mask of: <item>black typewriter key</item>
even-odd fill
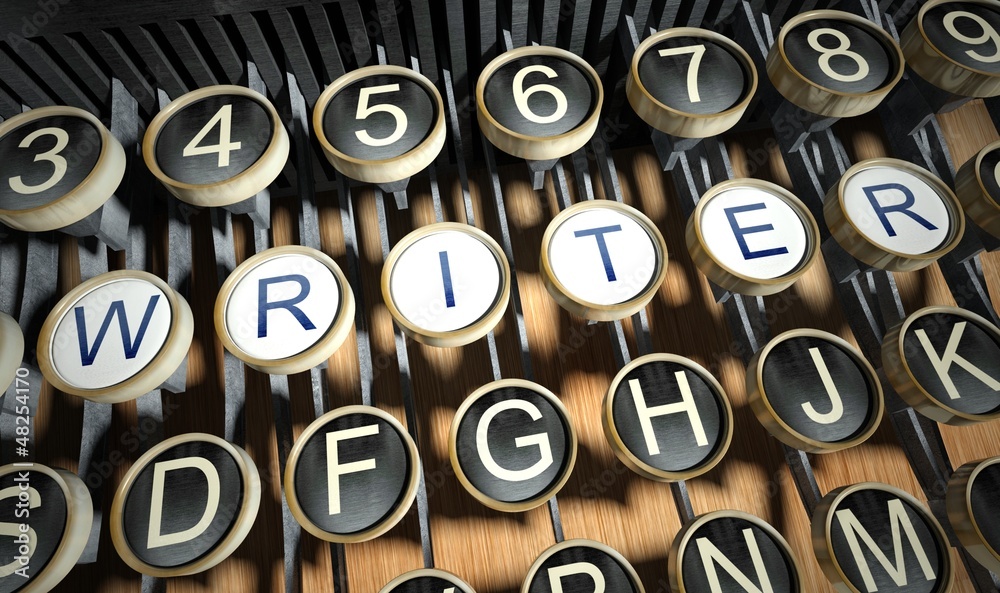
[[[4,172],[0,181],[0,221],[15,229],[36,232],[60,229],[82,220],[99,209],[114,194],[125,174],[125,154],[121,145],[95,116],[84,110],[72,107],[54,106],[34,109],[9,118],[0,125],[0,162],[4,162]]]
[[[93,516],[92,505],[87,488],[75,474],[35,463],[17,463],[0,467],[0,550],[4,563],[0,568],[0,593],[29,592],[46,592],[58,585],[73,569],[85,549],[92,528]]]
[[[712,31],[694,28],[676,28],[663,31],[649,37],[635,50],[626,84],[626,90],[629,101],[636,113],[648,124],[662,132],[681,137],[709,137],[723,133],[739,122],[754,96],[758,84],[757,72],[749,55],[733,41]]]
[[[638,358],[624,367],[614,379],[604,400],[602,420],[605,434],[615,453],[624,464],[644,477],[659,481],[674,481],[692,478],[709,471],[725,456],[731,442],[733,420],[731,406],[723,388],[707,370],[691,360],[668,354],[653,354]]]
[[[244,450],[216,436],[202,433],[189,433],[167,439],[150,449],[131,467],[115,495],[111,511],[111,536],[118,553],[129,566],[144,574],[163,577],[196,574],[215,566],[230,556],[244,540],[253,525],[261,501],[261,485],[258,472],[252,460]]]
[[[914,312],[900,325],[887,332],[882,349],[883,364],[888,378],[900,396],[920,413],[938,422],[959,425],[981,422],[1000,417],[1000,330],[987,320],[969,311],[953,307],[932,306]]]
[[[755,354],[748,366],[746,378],[747,391],[753,411],[759,420],[772,435],[791,447],[813,453],[833,452],[858,445],[868,439],[879,426],[884,406],[881,387],[874,369],[854,347],[835,335],[815,330],[800,329],[786,332],[776,337]]]
[[[160,111],[150,124],[143,141],[143,155],[148,168],[174,196],[190,204],[205,207],[227,206],[250,198],[266,188],[277,178],[284,166],[289,152],[289,139],[277,112],[266,97],[243,86],[219,85],[196,90],[179,97]]]
[[[320,96],[313,113],[313,123],[319,142],[331,164],[339,171],[355,179],[370,183],[389,183],[406,179],[426,168],[438,156],[445,143],[444,109],[441,96],[432,82],[413,70],[396,66],[370,66],[353,71],[335,80]]]
[[[946,503],[949,521],[963,547],[982,565],[995,574],[1000,574],[1000,517],[997,512],[1000,501],[1000,456],[984,460],[968,463],[957,469],[949,481],[946,497]]]
[[[967,161],[956,174],[955,183],[955,192],[967,215],[981,228],[994,237],[1000,238],[1000,142],[994,142],[983,148],[978,154]]]
[[[954,577],[948,541],[940,525],[921,503],[910,495],[894,487],[878,483],[862,483],[833,490],[823,498],[814,513],[812,523],[812,539],[815,554],[826,576],[837,589],[854,593],[877,591],[915,593],[942,593],[950,591]]]
[[[617,551],[599,542],[583,539],[571,539],[554,545],[543,552],[532,565],[520,589],[520,593],[643,593],[644,589],[639,578],[631,564]]]
[[[603,98],[601,80],[592,67],[579,57],[565,50],[543,46],[530,46],[512,50],[498,56],[485,67],[477,82],[476,95],[480,128],[493,145],[507,153],[529,160],[545,160],[563,157],[582,147],[596,131]]]
[[[388,531],[407,513],[416,495],[419,471],[419,461],[415,444],[401,424],[390,414],[370,406],[347,406],[330,411],[310,424],[293,446],[285,469],[284,486],[290,510],[303,528],[318,538],[331,542],[350,543],[370,540]]]
[[[528,510],[542,504],[558,492],[568,479],[576,459],[577,439],[565,409],[556,396],[542,386],[524,380],[508,379],[490,383],[471,394],[459,408],[452,424],[449,438],[450,458],[458,479],[473,496],[485,505],[498,510],[512,512]]]
[[[772,593],[797,593],[804,591],[800,567],[785,539],[771,526],[757,517],[738,511],[715,511],[698,517],[684,526],[675,538],[669,552],[668,567],[671,590],[675,593],[744,593],[748,591],[768,591]]]
[[[796,15],[784,25],[767,58],[767,73],[777,89],[787,100],[807,111],[826,117],[852,117],[871,111],[883,100],[903,76],[903,54],[892,37],[877,25],[861,17],[846,12],[827,10],[815,10]]]
[[[385,585],[378,593],[475,593],[471,586],[454,574],[440,569],[416,569],[400,575]]]
[[[0,393],[5,392],[7,388],[15,379],[23,358],[24,348],[24,339],[21,329],[15,320],[0,311]]]

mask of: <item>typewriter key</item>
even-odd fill
[[[408,234],[393,248],[384,264],[381,283],[384,301],[395,321],[407,335],[422,343],[439,347],[455,347],[470,343],[482,337],[494,328],[502,317],[508,305],[511,279],[509,265],[501,248],[489,235],[472,226],[456,223],[438,223],[422,227]]]
[[[1000,142],[995,142],[983,148],[980,152],[961,167],[955,178],[956,194],[969,217],[981,228],[995,237],[1000,238]]]
[[[796,15],[784,25],[767,58],[768,75],[775,87],[788,101],[809,112],[828,117],[851,117],[866,113],[876,108],[903,76],[904,66],[902,51],[892,37],[881,28],[865,18],[845,12],[829,10],[815,10]]]
[[[426,168],[437,157],[444,145],[446,136],[442,98],[433,83],[421,74],[407,68],[383,65],[360,68],[338,78],[320,95],[313,112],[313,126],[326,157],[337,170],[352,178],[369,183],[389,183],[406,179]]]
[[[477,81],[476,96],[480,129],[494,146],[512,155],[529,160],[545,160],[561,158],[584,146],[596,132],[603,99],[603,88],[598,74],[587,62],[566,50],[545,46],[529,46],[508,51],[497,57],[484,68]]]
[[[940,525],[921,503],[905,492],[889,485],[877,483],[864,483],[834,489],[822,499],[812,517],[812,541],[815,554],[824,573],[837,590],[854,593],[878,591],[905,591],[909,593],[944,593],[950,590],[954,577],[948,541]]]
[[[931,0],[923,4],[918,14],[901,33],[900,41],[908,65],[922,78],[937,87],[956,95],[975,97],[991,97],[1000,94],[1000,4],[993,0],[968,0],[956,2],[949,0]]]
[[[860,352],[838,336],[817,330],[801,329],[786,332],[776,337],[754,355],[747,367],[746,384],[751,407],[758,419],[773,436],[793,448],[813,453],[824,453],[842,450],[862,443],[874,433],[880,423],[884,407],[882,389],[875,371]]]
[[[739,122],[753,98],[758,84],[757,72],[749,55],[733,41],[715,32],[696,28],[673,28],[651,35],[635,50],[626,84],[626,93],[632,107],[645,122],[659,131],[679,137],[700,138],[722,134]]]
[[[731,442],[733,419],[730,403],[721,385],[706,369],[691,360],[668,354],[651,354],[634,360],[620,371],[612,383],[604,400],[602,420],[605,434],[616,456],[628,467],[640,475],[656,481],[674,481],[692,478],[709,471],[725,456]]]
[[[102,403],[117,403],[136,398],[157,388],[170,378],[187,356],[193,336],[193,316],[188,303],[162,280],[148,272],[128,270],[103,274],[81,284],[66,295],[49,314],[41,328],[37,351],[39,368],[48,382],[60,391]]]
[[[667,262],[667,246],[661,234],[653,222],[634,208],[609,200],[592,200],[578,203],[559,213],[550,223],[542,239],[539,266],[546,289],[558,303],[573,314],[596,321],[609,321],[625,318],[644,308],[656,294],[666,276]]]
[[[981,564],[995,574],[1000,574],[1000,520],[997,515],[997,503],[1000,499],[1000,456],[985,460],[968,463],[957,469],[949,481],[946,497],[946,503],[949,520],[962,546]]]
[[[882,348],[882,361],[889,381],[904,400],[921,414],[938,422],[955,425],[964,425],[1000,418],[1000,330],[986,319],[966,310],[953,307],[932,306],[916,311],[903,322],[886,333]]]
[[[788,288],[810,268],[819,254],[819,229],[808,209],[792,194],[779,186],[764,181],[748,179],[737,179],[722,182],[710,189],[699,201],[687,224],[686,237],[689,252],[696,266],[713,282],[726,290],[749,295],[770,295]]]
[[[515,512],[528,510],[543,504],[560,490],[568,479],[576,460],[577,438],[564,407],[555,395],[538,384],[518,379],[507,379],[490,383],[471,394],[458,409],[450,430],[449,448],[452,465],[459,480],[474,497],[487,506],[500,511]]]
[[[14,380],[23,358],[24,348],[24,339],[20,328],[16,321],[4,313],[0,313],[0,393],[4,393]]]
[[[857,163],[846,172],[838,183],[829,190],[824,201],[824,214],[827,226],[838,243],[855,258],[873,267],[893,271],[912,271],[922,269],[953,249],[960,241],[965,229],[965,218],[960,204],[950,188],[927,170],[903,161],[887,158],[876,158]]]
[[[276,179],[285,165],[289,152],[289,139],[278,113],[263,95],[242,86],[218,85],[192,91],[171,102],[154,117],[143,139],[143,155],[147,166],[172,194],[184,202],[200,207],[222,207],[245,200],[265,189]]]
[[[644,588],[633,567],[619,552],[600,542],[584,539],[570,539],[557,544],[545,550],[534,562],[522,584],[520,593],[644,593]]]
[[[71,472],[52,468],[36,463],[19,463],[0,467],[0,532],[4,536],[0,548],[8,563],[0,568],[0,593],[45,593],[58,585],[74,567],[85,549],[92,528],[93,508],[87,488],[80,478]]]
[[[218,335],[226,349],[249,366],[265,373],[286,375],[301,372],[316,367],[331,357],[350,332],[354,320],[355,304],[353,294],[341,270],[330,257],[315,249],[298,246],[285,246],[266,250],[246,260],[227,279],[221,287],[215,306],[215,324]]]
[[[698,517],[684,526],[675,538],[669,552],[668,567],[671,590],[675,593],[744,593],[748,591],[768,591],[772,593],[799,593],[803,591],[801,570],[786,540],[770,525],[759,518],[739,511],[715,511]]]
[[[379,593],[475,593],[471,586],[454,574],[438,569],[416,569],[403,574],[397,577],[384,586]]]
[[[115,495],[111,511],[110,531],[113,543],[121,558],[132,568],[146,575],[164,577],[196,574],[219,564],[236,550],[250,531],[257,514],[261,498],[261,485],[258,472],[252,460],[244,450],[216,436],[202,433],[189,433],[170,438],[154,446],[131,467]]]
[[[10,118],[0,124],[0,160],[4,165],[6,179],[0,183],[0,221],[15,229],[36,232],[60,229],[82,220],[99,209],[116,191],[125,173],[125,154],[121,145],[95,116],[81,109],[61,105],[34,109]]]
[[[416,495],[419,472],[419,461],[416,445],[401,424],[390,414],[370,406],[348,406],[333,410],[311,423],[295,443],[289,455],[284,477],[284,486],[289,508],[296,519],[308,532],[321,539],[332,542],[353,543],[370,540],[388,531],[407,513]]]

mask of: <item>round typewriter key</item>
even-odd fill
[[[955,178],[956,194],[968,216],[981,228],[995,237],[1000,238],[1000,142],[995,142],[983,148],[980,152],[961,167]]]
[[[877,107],[902,77],[904,69],[902,51],[891,36],[881,28],[864,18],[850,13],[830,10],[815,10],[796,15],[784,25],[767,58],[768,75],[777,90],[789,101],[807,111],[826,117],[851,117],[866,113]]]
[[[918,14],[903,31],[900,38],[907,64],[922,78],[937,87],[957,95],[973,97],[991,97],[1000,94],[1000,5],[994,0],[969,0],[956,2],[948,0],[931,0],[923,4]]]
[[[743,593],[747,591],[769,591],[773,593],[799,593],[804,590],[800,568],[786,540],[770,525],[759,518],[739,511],[715,511],[698,517],[684,526],[675,538],[669,552],[668,567],[671,590],[675,593],[697,593],[710,591],[724,593]]]
[[[452,423],[449,440],[451,462],[459,481],[479,501],[496,510],[511,512],[525,511],[543,504],[560,490],[568,479],[576,460],[577,440],[565,408],[555,395],[540,385],[523,380],[507,379],[487,384],[470,395],[459,408]]]
[[[946,497],[946,503],[949,520],[962,546],[981,564],[995,574],[1000,574],[1000,520],[997,513],[997,506],[1000,499],[1000,456],[985,460],[968,463],[957,469],[949,481]]]
[[[4,313],[0,313],[0,393],[5,392],[7,388],[14,380],[23,358],[24,348],[24,339],[20,328],[16,321]]]
[[[143,155],[147,166],[172,194],[184,202],[200,207],[217,207],[230,205],[248,199],[266,188],[281,173],[289,153],[289,139],[277,111],[263,95],[244,87],[228,85],[218,85],[192,91],[173,101],[158,113],[151,122],[143,140]]]
[[[439,154],[445,143],[444,109],[442,99],[434,84],[422,75],[407,68],[383,65],[360,68],[338,78],[322,93],[313,112],[313,124],[320,144],[328,160],[337,170],[355,179],[370,183],[388,183],[406,179],[426,168]]]
[[[891,271],[912,271],[922,269],[953,249],[960,241],[965,229],[965,218],[960,204],[950,188],[927,170],[903,161],[887,158],[878,158],[860,162],[849,169],[837,184],[830,189],[824,201],[824,214],[827,225],[836,241],[855,258],[871,266]]]
[[[216,436],[202,433],[189,433],[167,439],[150,449],[129,470],[115,495],[111,511],[111,535],[116,551],[129,566],[146,575],[164,577],[196,574],[219,564],[236,550],[248,534],[255,520],[261,499],[261,485],[258,472],[252,460],[244,450]]]
[[[285,493],[291,513],[308,532],[321,539],[333,542],[352,543],[370,540],[388,531],[407,513],[416,495],[419,471],[419,462],[416,445],[401,424],[390,414],[370,406],[347,406],[332,411],[315,420],[296,441],[289,455],[284,477]]]
[[[715,32],[696,28],[676,28],[662,31],[647,38],[637,49],[633,57],[626,85],[627,97],[634,110],[649,125],[662,132],[676,136],[692,138],[708,137],[724,133],[739,122],[754,96],[758,82],[757,72],[749,55],[733,41]]]
[[[938,422],[955,425],[964,425],[1000,418],[1000,330],[986,319],[966,310],[953,307],[932,306],[916,311],[901,324],[887,332],[882,345],[882,358],[887,377],[901,397],[918,412]]]
[[[819,229],[808,209],[793,195],[779,186],[763,181],[748,179],[737,179],[722,182],[710,189],[699,201],[687,224],[686,238],[688,249],[695,264],[710,280],[726,290],[749,295],[770,295],[788,288],[810,268],[819,254]]]
[[[403,574],[397,577],[384,586],[379,593],[475,593],[471,586],[455,575],[446,571],[438,569],[416,569]]]
[[[863,483],[834,489],[819,502],[812,519],[812,541],[815,554],[824,573],[837,590],[855,593],[875,591],[905,591],[909,593],[943,593],[950,591],[954,577],[948,541],[940,525],[921,503],[905,492],[889,485],[877,483]]]
[[[472,226],[456,223],[438,223],[422,227],[408,234],[393,248],[385,262],[382,275],[383,298],[392,316],[405,333],[419,342],[438,347],[455,347],[470,343],[482,337],[492,330],[502,317],[508,305],[511,279],[509,264],[500,246],[487,234]]]
[[[800,329],[786,332],[773,339],[752,358],[747,368],[746,383],[751,407],[758,419],[773,436],[791,447],[813,453],[827,453],[855,446],[867,440],[878,428],[884,407],[881,385],[874,369],[856,349],[838,336],[817,330]]]
[[[41,329],[37,348],[39,368],[48,382],[58,390],[97,402],[117,403],[136,398],[157,388],[171,376],[183,362],[189,350],[193,335],[193,317],[188,302],[158,277],[143,271],[115,271],[98,276],[81,284],[66,295],[49,314]]]
[[[603,99],[603,89],[599,76],[589,64],[574,54],[558,48],[542,46],[531,46],[514,49],[498,56],[484,68],[477,81],[476,96],[480,129],[494,146],[512,155],[529,160],[544,160],[561,158],[582,147],[596,131]]]
[[[265,373],[286,375],[301,372],[315,367],[331,357],[350,332],[354,317],[355,305],[353,294],[341,270],[330,257],[315,249],[298,246],[285,246],[266,250],[248,259],[235,269],[222,286],[215,307],[215,323],[218,335],[226,349],[249,366]]]
[[[730,403],[721,385],[707,370],[691,360],[668,354],[650,354],[636,359],[622,369],[612,383],[604,400],[602,420],[605,434],[616,455],[626,466],[646,478],[658,481],[674,481],[692,478],[709,471],[726,455],[732,437],[733,417]]]
[[[608,321],[625,318],[644,308],[655,295],[665,278],[668,260],[666,243],[654,223],[634,208],[610,200],[591,200],[573,205],[559,213],[549,225],[542,240],[539,266],[546,289],[558,303],[573,314],[593,320]]]
[[[116,191],[125,173],[125,154],[121,145],[95,116],[84,110],[72,107],[53,106],[33,109],[0,123],[0,162],[4,163],[4,174],[0,184],[0,221],[15,229],[36,232],[60,229],[78,222],[99,209]]]
[[[619,552],[600,542],[584,539],[570,539],[557,544],[545,550],[534,562],[522,584],[520,593],[591,593],[607,591],[617,593],[644,593],[644,588],[633,567]]]
[[[36,463],[19,463],[0,467],[0,552],[6,564],[0,568],[0,593],[44,593],[56,587],[74,568],[85,548],[91,532],[93,519],[92,505],[86,485],[72,472],[52,468]]]

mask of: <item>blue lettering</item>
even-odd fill
[[[617,280],[615,272],[611,260],[604,234],[615,232],[620,232],[622,229],[620,225],[611,226],[577,231],[573,234],[578,238],[587,236],[591,236],[595,237],[602,258],[608,282],[613,282]]]
[[[79,346],[82,366],[91,366],[94,362],[113,319],[117,315],[126,359],[132,359],[136,357],[156,306],[160,295],[152,295],[150,299],[134,340],[132,338],[123,301],[116,301],[112,302],[92,347],[88,347],[86,323],[86,316],[84,307],[78,307],[74,309],[77,326]]]
[[[306,277],[296,274],[269,278],[259,279],[258,324],[258,338],[267,337],[268,333],[267,326],[268,312],[274,309],[284,309],[291,313],[305,330],[312,330],[317,328],[297,305],[305,300],[310,293],[311,285]],[[267,296],[269,285],[281,283],[294,282],[299,283],[300,291],[296,296],[286,300],[270,302]]]
[[[768,224],[746,227],[741,227],[736,219],[736,214],[752,211],[766,209],[766,205],[761,203],[733,207],[724,209],[729,223],[745,260],[749,260],[786,254],[788,253],[787,247],[779,247],[757,251],[750,250],[745,239],[746,235],[774,230],[773,225]]]
[[[449,260],[448,254],[445,250],[438,253],[442,274],[442,278],[444,289],[446,305],[447,308],[451,308],[455,307],[455,300]]]
[[[863,189],[881,223],[890,237],[895,237],[897,233],[887,218],[887,213],[899,212],[907,215],[928,230],[937,230],[937,227],[916,213],[909,210],[915,203],[915,196],[910,189],[903,185],[895,183],[883,184],[883,185],[864,187]],[[904,201],[899,205],[884,206],[880,204],[875,194],[879,192],[894,190],[901,192],[905,197]]]

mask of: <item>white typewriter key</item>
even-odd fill
[[[949,480],[946,498],[946,504],[949,521],[964,549],[983,566],[995,574],[1000,574],[1000,518],[997,511],[1000,498],[1000,456],[984,460],[968,463],[957,469]]]
[[[756,92],[758,81],[757,72],[749,55],[733,41],[712,31],[695,28],[673,28],[649,36],[635,51],[626,83],[626,93],[632,107],[645,122],[659,131],[676,136],[690,138],[708,137],[724,133],[740,121]]]
[[[904,75],[904,61],[901,49],[892,37],[880,27],[865,18],[847,12],[828,10],[814,10],[797,15],[785,23],[767,57],[767,70],[770,79],[778,91],[791,103],[809,112],[828,117],[851,117],[866,113],[877,107]]]
[[[698,517],[687,523],[675,537],[668,556],[668,569],[670,586],[673,593],[744,593],[748,591],[767,591],[771,593],[801,593],[805,590],[800,567],[786,540],[770,525],[758,517],[737,511],[715,511]]]
[[[812,540],[814,552],[822,569],[836,590],[854,593],[881,592],[946,593],[951,590],[954,574],[948,540],[938,522],[922,504],[909,494],[892,486],[879,483],[862,483],[834,489],[821,500],[812,517]]]
[[[426,168],[440,153],[446,138],[443,101],[434,84],[422,75],[407,68],[383,65],[360,68],[338,78],[321,95],[313,111],[313,126],[326,157],[337,170],[355,179],[369,183],[389,183],[406,179]]]
[[[904,161],[887,158],[878,158],[860,162],[849,169],[837,184],[830,189],[824,201],[824,214],[827,226],[838,243],[855,258],[873,267],[891,271],[914,271],[926,267],[956,247],[965,231],[965,219],[961,205],[949,187],[928,171]]]
[[[779,186],[763,181],[748,179],[736,179],[723,182],[710,189],[699,201],[687,224],[686,239],[688,249],[695,264],[712,282],[729,291],[750,295],[770,295],[786,289],[807,272],[817,258],[819,251],[819,231],[817,223],[808,210],[794,195]]]
[[[0,467],[0,531],[3,535],[6,565],[0,571],[0,592],[44,593],[53,589],[72,571],[85,549],[92,529],[93,507],[87,487],[80,478],[71,472],[35,463],[19,463]]]
[[[39,368],[48,382],[61,391],[97,402],[116,403],[136,398],[157,388],[171,377],[187,356],[193,336],[193,316],[188,303],[158,277],[143,271],[118,271],[103,274],[81,284],[66,295],[49,314],[41,329],[37,348]]]
[[[544,46],[528,46],[505,52],[493,60],[484,68],[477,81],[476,96],[480,129],[493,145],[511,155],[530,160],[546,160],[560,158],[572,153],[586,144],[596,131],[603,100],[603,90],[600,78],[594,69],[580,57],[562,49]]]
[[[221,287],[215,306],[215,323],[218,335],[226,349],[249,366],[265,373],[286,375],[301,372],[316,367],[331,357],[350,332],[353,323],[355,307],[353,294],[341,270],[330,257],[315,249],[298,246],[285,246],[266,250],[250,258],[237,267]]]
[[[604,400],[602,420],[605,434],[614,452],[623,463],[638,474],[655,481],[676,481],[692,478],[711,470],[726,455],[732,437],[733,421],[731,405],[721,385],[707,370],[691,360],[668,354],[651,354],[634,360],[620,371],[612,383]]]
[[[938,422],[954,425],[966,425],[1000,418],[1000,329],[984,318],[969,311],[954,307],[932,306],[914,312],[901,324],[887,332],[882,345],[882,360],[887,377],[900,396],[918,412]]]
[[[245,200],[265,189],[278,177],[289,155],[289,139],[278,113],[266,97],[245,87],[229,85],[218,85],[192,91],[171,102],[153,118],[143,140],[143,156],[148,168],[174,196],[187,203],[202,207],[222,207]]]
[[[452,465],[459,480],[474,497],[487,506],[500,511],[513,512],[525,511],[541,505],[558,492],[569,478],[576,460],[577,438],[564,406],[552,392],[537,384],[519,379],[506,379],[487,384],[470,395],[456,412],[449,435],[449,451]]]
[[[966,213],[978,226],[994,237],[1000,238],[1000,142],[994,142],[983,149],[960,168],[955,179],[956,194]]]
[[[875,370],[856,349],[838,336],[817,330],[801,329],[786,332],[774,338],[752,358],[747,368],[746,385],[751,407],[758,419],[773,436],[793,448],[812,453],[826,453],[853,447],[867,440],[878,428],[884,409],[882,389]]]
[[[570,539],[549,547],[535,560],[521,586],[520,593],[592,593],[603,591],[618,593],[644,593],[644,588],[632,565],[616,550],[600,542],[584,539]]]
[[[4,172],[0,181],[0,221],[14,229],[36,232],[60,229],[82,220],[99,209],[116,191],[125,173],[125,154],[123,148],[96,116],[75,107],[52,106],[34,109],[10,118],[0,124],[0,162],[4,162]]]
[[[422,227],[408,234],[393,248],[384,264],[381,283],[383,298],[392,316],[405,333],[419,342],[438,347],[455,347],[470,343],[482,337],[492,330],[503,316],[509,301],[511,274],[508,262],[500,246],[487,234],[472,226],[456,223],[438,223]]]
[[[397,577],[382,588],[378,593],[475,593],[474,589],[459,577],[449,572],[438,569],[425,569],[412,570]]]
[[[284,488],[289,507],[294,517],[312,535],[329,542],[352,543],[370,540],[383,534],[397,524],[408,511],[415,497],[420,470],[416,445],[401,424],[390,414],[370,406],[348,406],[333,410],[311,423],[295,443],[289,455],[284,477]]]
[[[551,222],[542,238],[540,260],[542,279],[549,293],[561,306],[577,316],[599,321],[610,321],[625,318],[644,308],[656,294],[666,275],[668,257],[666,244],[655,224],[640,212],[628,206],[609,200],[592,200],[575,204],[558,214]]]
[[[956,95],[972,97],[991,97],[1000,94],[1000,4],[993,0],[969,0],[963,1],[931,0],[923,4],[917,16],[911,20],[901,34],[900,41],[908,65],[922,78],[937,87]]]
[[[261,486],[259,474],[252,460],[244,450],[216,436],[202,433],[189,433],[170,438],[154,446],[131,467],[115,494],[111,512],[110,536],[118,553],[130,567],[146,575],[165,577],[196,574],[212,568],[230,556],[244,540],[253,525],[261,501]]]
[[[16,321],[4,313],[0,313],[0,393],[4,393],[14,380],[23,358],[24,350],[24,339],[20,328]]]

